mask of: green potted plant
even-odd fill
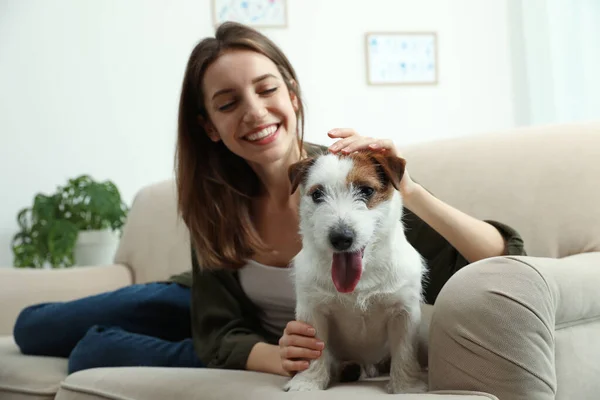
[[[95,265],[111,263],[118,244],[121,229],[125,222],[129,209],[122,200],[120,192],[112,181],[98,182],[86,174],[69,180],[65,186],[58,186],[56,192],[48,195],[39,193],[34,197],[33,205],[22,209],[18,214],[17,219],[19,230],[14,236],[12,242],[12,249],[14,257],[13,266],[23,268],[42,268],[49,264],[52,268],[70,267],[76,265]]]

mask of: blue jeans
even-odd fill
[[[23,354],[69,358],[69,373],[97,367],[134,366],[203,367],[194,350],[191,337],[190,312],[190,289],[175,283],[150,283],[132,285],[117,290],[66,302],[44,303],[30,306],[21,311],[14,328],[14,339]]]

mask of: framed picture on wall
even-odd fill
[[[226,21],[235,21],[257,28],[283,28],[287,27],[287,4],[286,0],[211,0],[212,6],[213,24],[218,25]]]
[[[438,84],[437,34],[433,32],[367,32],[365,36],[367,83],[371,85],[433,85]]]

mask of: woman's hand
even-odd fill
[[[392,140],[388,139],[378,139],[359,135],[355,130],[347,128],[342,128],[338,129],[334,129],[328,132],[328,136],[332,138],[340,138],[329,147],[329,151],[335,154],[340,153],[345,154],[349,154],[356,151],[367,150],[378,152],[385,154],[390,154],[397,157],[402,157]],[[419,187],[410,177],[406,169],[399,186],[402,194],[405,199]]]
[[[290,321],[286,326],[283,335],[279,340],[280,354],[283,369],[291,376],[298,372],[305,370],[309,367],[309,362],[320,357],[324,348],[324,343],[314,336],[316,333],[313,327],[305,323],[297,321]]]

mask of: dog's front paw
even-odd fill
[[[304,373],[299,373],[290,379],[284,386],[284,391],[309,391],[322,390],[326,389],[328,382],[323,376],[319,377],[313,377]]]
[[[390,379],[390,380],[387,386],[387,390],[390,394],[413,393],[424,393],[428,391],[428,385],[425,381],[420,379],[408,380]]]

